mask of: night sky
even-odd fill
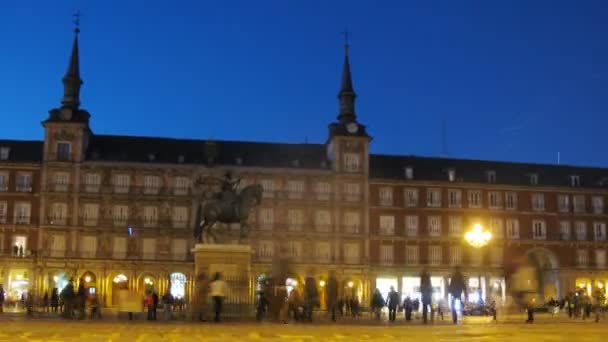
[[[203,139],[325,143],[328,123],[336,119],[338,107],[337,98],[343,59],[343,32],[346,26],[351,33],[351,62],[359,121],[366,125],[374,138],[371,147],[373,153],[419,155],[547,163],[556,163],[559,150],[562,164],[608,166],[606,128],[608,124],[608,1],[453,1],[338,1],[334,0],[220,1],[54,1],[0,0],[0,102],[3,121],[0,127],[0,139],[43,139],[41,123],[50,108],[58,107],[62,93],[61,79],[66,69],[73,36],[72,12],[82,10],[80,42],[83,107],[92,113],[91,126],[95,133]]]

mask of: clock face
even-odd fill
[[[353,134],[357,132],[359,128],[358,124],[351,122],[352,123],[348,123],[346,126],[348,132]]]

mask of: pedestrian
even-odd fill
[[[85,318],[86,296],[85,282],[83,278],[79,278],[79,284],[77,292],[76,301],[77,308],[78,312],[78,319],[83,319]]]
[[[206,320],[206,308],[208,293],[209,284],[207,278],[204,273],[200,273],[197,278],[196,286],[195,291],[194,305],[195,307],[196,319],[202,322]]]
[[[153,306],[153,320],[157,320],[157,310],[159,303],[159,298],[158,294],[154,291],[152,292]]]
[[[48,313],[49,311],[50,302],[49,299],[48,292],[45,292],[43,298],[43,308],[44,312]]]
[[[288,299],[288,316],[292,314],[294,321],[298,321],[301,319],[300,314],[300,308],[301,310],[303,304],[302,301],[301,297],[297,288],[293,288],[289,294]]]
[[[385,301],[383,297],[378,288],[376,288],[374,293],[372,297],[371,308],[372,306],[372,312],[374,313],[377,320],[380,320],[382,308],[384,307]]]
[[[403,304],[405,315],[405,320],[407,321],[411,321],[412,312],[413,308],[413,304],[411,299],[410,296],[406,296],[406,297],[404,300]]]
[[[92,319],[96,317],[101,320],[101,306],[99,302],[99,298],[98,298],[97,294],[93,294],[91,300],[90,309],[91,307],[91,314],[90,318]]]
[[[303,319],[308,320],[306,321],[312,322],[313,311],[315,307],[319,306],[319,295],[315,278],[313,276],[309,276],[305,278],[304,297],[304,306]]]
[[[154,306],[152,292],[149,290],[148,290],[145,295],[144,299],[146,308],[147,308],[147,320],[153,320],[153,308]]]
[[[0,284],[0,313],[3,313],[3,307],[5,299],[5,292],[3,286],[3,284]]]
[[[390,323],[395,321],[397,308],[399,304],[400,300],[399,299],[399,293],[395,290],[393,286],[391,286],[390,289],[389,293],[386,300],[386,303],[388,307],[389,313],[389,319]]]
[[[432,293],[433,289],[431,283],[430,276],[427,270],[423,270],[420,276],[420,287],[422,303],[423,317],[423,324],[427,324],[428,311],[431,305]]]
[[[337,280],[333,271],[330,274],[326,287],[326,296],[328,313],[330,313],[332,321],[336,322],[336,311],[338,304],[338,287]]]
[[[458,266],[455,271],[450,280],[448,287],[448,291],[452,298],[451,302],[452,314],[452,319],[454,324],[457,324],[458,318],[458,314],[456,308],[456,300],[462,305],[462,296],[465,289],[465,285],[463,276],[460,271]]]
[[[61,298],[64,304],[64,311],[63,309],[64,318],[72,318],[73,316],[75,294],[73,282],[73,278],[70,279],[68,283],[61,292]]]
[[[222,309],[222,305],[227,291],[227,284],[222,280],[219,271],[215,275],[213,282],[211,282],[210,287],[210,294],[213,299],[215,315],[214,322],[220,322],[220,318]]]
[[[58,313],[59,301],[58,288],[53,288],[51,295],[50,302],[51,307],[54,313]]]

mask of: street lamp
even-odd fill
[[[478,223],[473,225],[473,229],[465,234],[465,239],[469,245],[475,248],[480,249],[488,244],[492,237],[491,232],[484,230],[482,225]],[[482,290],[481,283],[482,285],[481,276],[481,271],[478,275],[478,287],[479,301],[483,300],[482,299]]]

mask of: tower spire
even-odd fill
[[[74,14],[75,33],[68,67],[62,80],[64,85],[64,94],[61,102],[62,104],[62,108],[69,108],[75,110],[77,110],[80,104],[79,94],[80,92],[80,88],[83,83],[80,77],[79,56],[78,38],[81,13],[79,11]]]
[[[347,29],[343,33],[345,41],[344,46],[344,60],[341,85],[338,97],[340,105],[339,111],[338,120],[343,123],[356,121],[355,106],[355,102],[356,94],[353,89],[349,58],[349,46],[348,37],[349,33]]]

